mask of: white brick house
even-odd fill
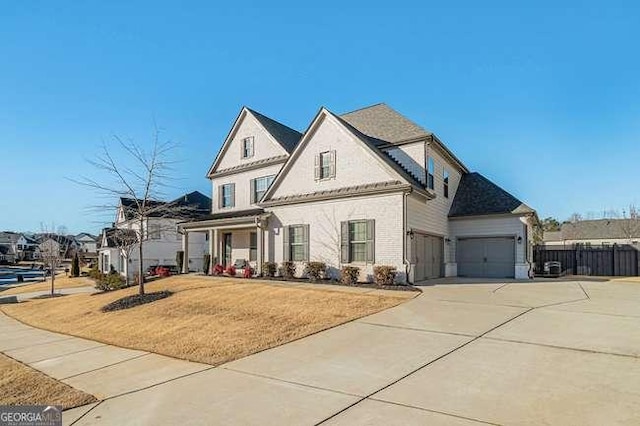
[[[334,277],[344,264],[361,267],[361,280],[372,280],[373,265],[391,265],[396,267],[401,281],[415,282],[445,276],[504,277],[527,278],[532,270],[531,229],[537,222],[536,212],[476,172],[472,174],[435,135],[412,122],[384,104],[378,104],[340,116],[322,107],[303,134],[245,107],[241,111],[208,173],[213,189],[212,213],[205,218],[180,224],[179,229],[184,234],[183,247],[187,249],[192,233],[208,233],[208,249],[215,263],[226,265],[246,261],[259,271],[263,262],[295,261],[300,275],[306,261],[324,261]]]

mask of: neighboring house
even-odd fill
[[[135,214],[135,200],[122,197],[116,215],[116,221],[112,227],[103,229],[98,250],[98,261],[99,269],[107,274],[112,268],[123,275],[132,276],[138,269],[139,255],[137,245],[138,236],[142,235],[144,240],[143,249],[143,267],[145,271],[151,266],[164,265],[176,265],[176,256],[178,251],[182,250],[182,236],[177,229],[177,223],[189,219],[198,219],[208,214],[211,209],[211,199],[199,192],[195,191],[169,202],[155,201],[151,202],[152,211],[143,221],[143,228],[140,232],[140,223]],[[192,238],[187,249],[193,254],[186,265],[190,271],[202,271],[202,266],[206,245],[206,236],[202,235],[197,238]],[[129,250],[125,249],[124,245],[129,246]]]
[[[41,252],[46,251],[48,252],[52,250],[51,247],[56,247],[61,259],[70,259],[78,249],[79,245],[75,240],[73,236],[50,233],[37,234],[36,239],[38,245],[35,250],[34,255],[34,259],[41,259],[42,257]]]
[[[373,265],[391,265],[397,268],[399,281],[415,282],[445,276],[498,277],[530,277],[533,227],[539,223],[535,211],[478,173],[472,173],[437,137],[384,104],[376,104],[340,116],[322,107],[303,134],[246,107],[242,108],[208,173],[212,185],[214,204],[208,217],[180,224],[186,244],[198,233],[209,234],[208,250],[216,262],[226,265],[247,261],[260,272],[264,261],[277,262],[294,261],[300,274],[306,261],[322,261],[328,265],[330,276],[337,277],[341,267],[347,265],[361,267],[361,280],[372,280]]]
[[[574,222],[563,223],[560,231],[548,232],[544,232],[543,244],[549,246],[562,246],[578,244],[589,245],[611,245],[615,244],[622,245],[626,244],[637,245],[640,243],[640,219],[601,219],[597,220],[586,220]]]
[[[14,254],[13,249],[11,245],[4,244],[0,244],[0,264],[11,264],[15,263],[16,259],[15,252]]]
[[[4,232],[0,232],[0,246],[10,247],[11,249],[7,251],[12,253],[14,261],[28,261],[34,259],[34,253],[38,245],[38,242],[29,236],[25,234],[8,231]]]
[[[96,261],[98,256],[98,249],[99,237],[93,235],[88,233],[82,232],[84,233],[77,234],[74,238],[78,246],[77,252],[80,258],[86,262],[90,263]]]

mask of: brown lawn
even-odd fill
[[[51,285],[50,277],[44,282],[39,282],[11,288],[4,291],[0,292],[0,296],[13,295],[41,291],[50,291]],[[58,290],[64,288],[73,288],[91,286],[95,285],[93,281],[85,277],[79,277],[75,278],[67,277],[63,274],[55,276],[55,289]]]
[[[75,389],[0,353],[0,405],[60,405],[65,409],[75,407],[97,401],[95,397]]]
[[[292,286],[275,285],[255,280],[222,279],[188,276],[177,276],[146,284],[146,291],[173,290],[173,296],[149,304],[114,312],[102,313],[100,308],[110,302],[137,292],[137,287],[98,295],[80,294],[53,299],[35,300],[3,307],[4,312],[28,324],[41,328],[87,338],[124,347],[149,351],[184,359],[217,365],[235,359],[389,308],[415,296],[415,292],[395,292],[391,295],[375,295],[323,289],[296,288]]]

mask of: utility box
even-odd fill
[[[562,271],[561,262],[557,261],[548,261],[544,263],[543,272],[544,276],[547,277],[559,277],[562,275]]]

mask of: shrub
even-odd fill
[[[309,280],[313,282],[317,281],[324,277],[326,270],[326,264],[323,262],[308,262],[305,266],[304,272],[308,275]]]
[[[246,266],[243,271],[243,278],[251,278],[253,275],[253,270],[250,266]]]
[[[343,266],[341,270],[341,282],[346,285],[353,285],[357,283],[359,275],[360,268],[351,266]]]
[[[91,278],[95,280],[97,280],[101,278],[103,274],[98,269],[96,265],[95,267],[91,268],[88,275]]]
[[[236,276],[236,268],[234,265],[230,265],[226,268],[225,272],[227,275],[232,276]]]
[[[263,273],[262,271],[263,276],[268,277],[274,277],[276,273],[277,269],[277,267],[276,263],[272,262],[264,262],[263,265]]]
[[[95,288],[101,291],[106,291],[117,290],[125,287],[126,283],[125,279],[117,272],[111,272],[108,274],[101,274],[100,279],[96,280]]]
[[[203,270],[206,276],[207,274],[208,276],[211,261],[211,257],[210,254],[205,254],[203,257]]]
[[[80,265],[79,258],[77,252],[76,252],[72,260],[72,262],[71,273],[72,277],[79,277],[80,275]]]
[[[290,279],[294,277],[295,275],[296,267],[294,263],[295,262],[288,261],[284,261],[286,262],[282,262],[281,266],[278,268],[278,272],[281,277],[285,279]]]
[[[214,274],[212,275],[222,275],[224,271],[224,269],[223,265],[219,264],[216,264],[213,269],[212,273]]]
[[[392,266],[381,265],[379,266],[374,266],[373,270],[374,274],[374,281],[376,285],[384,286],[395,285],[396,268]]]
[[[181,273],[183,269],[184,261],[184,251],[177,251],[176,254],[176,263],[178,267],[179,273]]]

